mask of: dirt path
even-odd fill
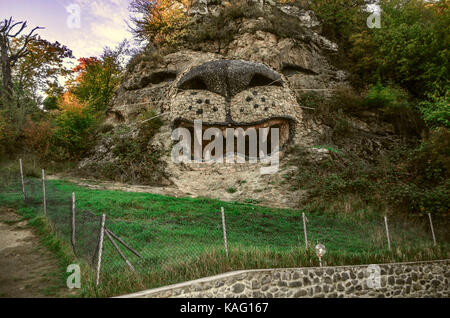
[[[70,294],[66,286],[56,259],[48,249],[40,244],[39,238],[34,233],[30,225],[25,221],[21,221],[20,217],[14,210],[0,207],[0,297],[23,298],[52,297],[64,297]]]

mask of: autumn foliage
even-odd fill
[[[29,152],[38,154],[43,157],[46,157],[48,154],[51,142],[51,138],[54,131],[52,126],[49,120],[45,120],[37,122],[33,122],[28,115],[26,121],[26,125],[23,130],[24,138],[24,145]]]

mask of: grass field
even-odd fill
[[[89,189],[64,181],[52,180],[47,182],[47,199],[50,218],[55,224],[61,236],[69,243],[70,233],[70,197],[72,192],[76,192],[76,205],[77,215],[87,210],[96,216],[87,219],[77,219],[77,243],[79,255],[89,260],[93,258],[98,236],[99,216],[105,212],[107,216],[107,227],[122,238],[142,255],[142,259],[122,248],[125,254],[139,273],[137,277],[131,274],[111,243],[105,242],[102,283],[98,289],[94,286],[93,273],[89,274],[81,292],[81,296],[110,296],[174,283],[232,270],[256,268],[318,266],[318,261],[313,252],[314,245],[320,242],[326,246],[327,252],[323,262],[327,265],[364,264],[448,258],[448,244],[441,240],[443,229],[437,228],[438,246],[434,247],[426,222],[418,223],[396,220],[389,220],[392,250],[388,252],[383,217],[375,212],[360,211],[355,214],[330,214],[307,211],[268,208],[255,205],[201,198],[176,198],[153,194]],[[31,217],[42,212],[40,201],[42,197],[39,179],[27,179],[26,190],[30,197],[35,196],[36,205],[22,203],[19,183],[10,184],[0,195],[0,205],[13,206],[26,216]],[[225,208],[229,256],[225,255],[220,208]],[[310,248],[306,251],[302,220],[302,211],[306,214]]]

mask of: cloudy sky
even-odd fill
[[[58,41],[71,49],[76,58],[83,57],[96,56],[100,54],[104,46],[114,47],[125,38],[133,39],[125,21],[129,16],[128,6],[130,0],[0,0],[0,6],[1,20],[12,16],[15,21],[28,20],[28,31],[35,26],[41,26],[47,28],[38,32],[42,37],[50,41]]]

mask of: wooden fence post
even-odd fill
[[[105,231],[111,235],[114,238],[118,241],[126,248],[134,254],[140,258],[142,258],[144,257],[137,252],[137,251],[132,248],[127,244],[119,237],[110,230],[107,228],[105,228]]]
[[[73,191],[72,196],[71,208],[72,220],[72,236],[71,240],[73,248],[74,253],[76,256],[76,235],[75,237],[76,231],[76,209],[75,198],[75,194]]]
[[[21,182],[22,190],[23,200],[25,201],[26,196],[25,195],[24,179],[23,170],[22,159],[19,159],[20,172],[21,178]]]
[[[46,199],[46,195],[45,178],[45,172],[43,168],[42,170],[42,179],[43,195],[43,203],[44,215],[47,216],[47,210]]]
[[[96,286],[98,286],[100,281],[100,277],[101,265],[103,248],[104,232],[105,226],[106,216],[104,213],[102,216],[100,232],[99,246],[98,257],[97,267],[96,280]]]
[[[221,207],[221,212],[223,228],[223,232],[224,240],[226,255],[228,258],[228,245],[226,231],[226,227],[225,218],[224,209],[225,208]]]
[[[391,245],[389,231],[387,219],[386,214],[384,217],[386,232],[388,244],[388,249],[391,250]]]
[[[304,212],[302,213],[303,223],[304,230],[305,244],[305,250],[309,249],[308,248],[308,241],[307,234],[306,221],[306,217]]]
[[[433,240],[434,244],[435,247],[437,243],[436,240],[434,229],[432,221],[431,215],[432,214],[428,213],[429,220],[432,233]]]
[[[123,253],[113,239],[108,230],[105,231],[107,237],[121,257],[129,267],[131,270],[131,271],[135,273],[136,272],[135,269],[130,262]]]

